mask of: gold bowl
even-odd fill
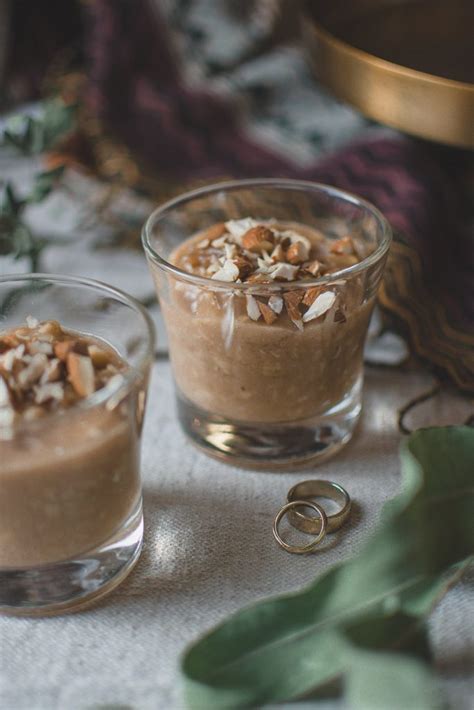
[[[302,30],[304,39],[316,77],[339,98],[351,104],[369,117],[389,126],[414,135],[438,142],[466,148],[474,148],[474,0],[304,0],[303,5]]]

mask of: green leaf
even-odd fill
[[[16,219],[20,213],[25,203],[25,201],[19,198],[16,194],[14,188],[11,183],[7,182],[0,185],[0,218],[12,218]]]
[[[6,128],[3,133],[3,141],[5,145],[9,145],[27,155],[36,155],[52,148],[58,139],[73,129],[76,107],[72,105],[66,105],[61,99],[51,99],[43,102],[39,116],[31,116],[23,114],[16,115],[9,119]]]
[[[57,185],[60,178],[64,171],[64,166],[59,166],[51,170],[38,173],[35,178],[32,190],[27,199],[28,203],[36,203],[40,202],[50,194]]]
[[[332,679],[342,678],[348,700],[357,707],[381,710],[397,707],[389,698],[403,686],[405,708],[440,708],[439,695],[425,659],[430,655],[423,624],[436,602],[460,573],[472,552],[474,529],[472,473],[474,469],[474,430],[468,427],[446,427],[421,430],[410,436],[401,446],[402,492],[386,505],[378,529],[358,555],[331,569],[301,592],[264,601],[238,613],[212,631],[188,650],[182,662],[188,702],[192,707],[221,708],[252,706],[298,698],[320,689]]]

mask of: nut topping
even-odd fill
[[[121,375],[122,363],[111,350],[100,346],[100,342],[91,340],[81,335],[73,335],[62,329],[57,320],[40,323],[34,318],[27,318],[28,325],[0,334],[1,349],[0,354],[0,440],[12,439],[15,425],[22,420],[32,421],[42,417],[49,412],[74,405],[79,400],[90,396],[98,389],[108,386],[113,378]]]
[[[273,249],[274,241],[274,234],[270,229],[262,225],[259,225],[248,230],[242,237],[242,244],[243,248],[249,251],[259,253],[266,251],[270,251]]]
[[[81,397],[89,397],[95,390],[95,381],[94,368],[91,358],[71,352],[67,357],[67,368],[69,380],[77,394]]]
[[[329,291],[321,293],[315,300],[303,317],[303,322],[305,323],[319,317],[328,311],[334,303],[336,299],[336,294],[332,292]]]
[[[255,321],[259,320],[261,316],[261,312],[259,308],[259,305],[256,299],[251,295],[246,295],[246,303],[247,313],[250,318]]]
[[[240,291],[235,295],[246,296],[245,306],[250,320],[273,324],[281,314],[286,315],[299,329],[303,329],[303,325],[324,315],[333,305],[335,294],[322,290],[324,286],[305,286],[305,282],[334,273],[352,265],[367,255],[367,248],[359,244],[357,239],[348,234],[336,240],[329,238],[315,227],[293,225],[278,224],[275,220],[257,221],[249,216],[217,224],[190,239],[187,248],[178,250],[176,264],[188,272],[217,281],[258,286],[273,285],[266,294],[262,288],[252,290],[252,296]],[[78,352],[77,346],[62,344],[56,356],[64,361],[69,351]],[[286,283],[292,283],[298,281],[303,285],[300,290],[284,293]],[[194,314],[199,309],[193,296],[190,306]],[[337,315],[338,322],[343,323],[346,316],[341,310]],[[344,285],[345,281],[336,281],[334,285]],[[344,307],[344,302],[339,302],[338,308]],[[41,348],[36,352],[47,352]]]
[[[301,241],[297,241],[290,245],[286,253],[286,257],[289,262],[294,265],[298,264],[302,264],[308,258],[309,254],[309,248]]]
[[[331,244],[330,250],[332,253],[340,255],[345,254],[354,254],[354,245],[351,236],[346,236],[342,238],[335,241]]]
[[[262,302],[258,302],[258,306],[266,324],[270,325],[277,319],[277,315],[274,310],[266,304]]]
[[[289,317],[294,321],[298,321],[301,320],[301,314],[299,308],[299,306],[302,301],[304,293],[303,291],[289,291],[283,295],[283,297]]]

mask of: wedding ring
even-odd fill
[[[328,520],[324,509],[319,505],[311,501],[303,500],[294,500],[284,505],[280,510],[276,516],[273,525],[273,534],[275,539],[280,546],[287,551],[294,554],[306,554],[312,552],[325,537],[328,525]],[[313,509],[319,516],[318,521],[319,527],[316,538],[310,543],[304,546],[297,546],[286,543],[281,537],[279,531],[279,524],[287,512],[293,513],[297,507],[308,507]]]
[[[299,501],[304,500],[309,502],[316,497],[326,498],[340,505],[340,509],[335,513],[327,516],[327,532],[331,533],[336,531],[342,526],[349,516],[351,508],[351,500],[349,495],[343,487],[336,483],[325,480],[308,480],[299,483],[294,486],[288,491],[287,498],[288,502]],[[289,520],[292,526],[303,532],[311,534],[318,534],[322,528],[322,517],[313,517],[297,511],[294,506],[289,513]]]

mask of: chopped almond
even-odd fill
[[[273,249],[274,242],[275,240],[273,232],[268,228],[262,225],[259,225],[248,230],[242,237],[242,244],[243,248],[251,252],[260,253],[264,251],[268,252]]]
[[[301,264],[307,259],[309,255],[308,250],[305,244],[301,241],[297,241],[290,245],[286,253],[286,258],[288,262],[295,265],[297,264]]]
[[[253,268],[252,262],[244,256],[238,256],[232,260],[235,265],[236,265],[239,270],[239,278],[243,279],[250,274]]]
[[[266,324],[270,325],[277,319],[277,315],[273,309],[266,304],[262,302],[258,302],[258,306]]]
[[[285,253],[283,248],[281,244],[277,244],[277,245],[272,252],[270,256],[274,263],[275,262],[284,262],[285,260]]]
[[[321,268],[321,264],[318,260],[314,260],[305,264],[304,264],[302,268],[306,271],[316,277],[319,273]]]
[[[303,304],[307,306],[311,306],[314,301],[321,291],[321,287],[313,287],[306,290],[303,300]]]
[[[290,317],[293,321],[297,320],[301,320],[301,314],[299,308],[300,302],[301,304],[303,298],[304,292],[300,290],[296,291],[290,291],[284,294],[283,297],[288,313]]]
[[[330,250],[332,253],[340,255],[345,254],[354,254],[354,247],[352,239],[349,235],[335,241],[331,245]]]
[[[110,357],[108,352],[104,350],[93,344],[89,344],[88,347],[88,354],[91,359],[93,364],[96,369],[101,369],[107,366],[110,362]]]
[[[54,348],[54,353],[57,358],[63,362],[66,362],[69,353],[73,352],[76,344],[76,340],[69,339],[71,340],[65,340],[55,343]]]
[[[224,223],[218,223],[213,225],[206,230],[206,239],[212,242],[213,240],[218,238],[222,236],[226,232],[226,228]]]
[[[95,389],[95,377],[94,368],[92,361],[89,357],[72,352],[67,355],[67,368],[70,381],[76,393],[81,397],[87,397],[94,393]]]

